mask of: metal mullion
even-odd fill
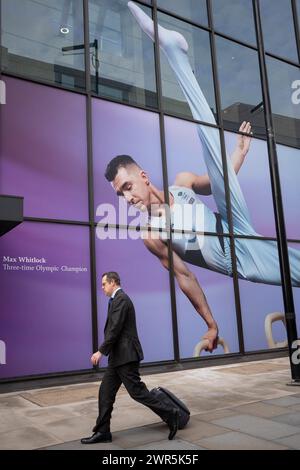
[[[154,44],[156,75],[157,92],[159,115],[160,135],[163,178],[165,203],[169,206],[169,199],[167,162],[166,145],[164,115],[163,110],[162,87],[159,41],[158,28],[157,0],[153,0],[153,15],[155,39]],[[174,275],[173,252],[171,231],[168,230],[170,237],[168,241],[168,253],[169,273],[170,295],[171,300],[173,340],[174,356],[175,361],[180,362],[179,338],[178,329],[176,295]]]
[[[286,234],[284,214],[279,172],[276,141],[274,130],[271,101],[268,83],[267,67],[266,63],[262,25],[260,13],[260,8],[258,0],[253,0],[254,15],[256,28],[257,40],[259,48],[259,61],[263,95],[264,105],[264,110],[267,127],[267,139],[270,171],[273,201],[275,216],[275,220],[278,243],[278,248],[279,260],[282,283],[282,288],[285,311],[290,363],[292,378],[296,384],[300,382],[300,365],[293,364],[292,357],[293,352],[292,345],[297,338],[297,330],[291,277],[288,248]]]
[[[84,226],[88,227],[90,226],[90,222],[79,221],[69,220],[60,219],[44,218],[26,216],[23,218],[24,222],[46,223],[61,224],[71,225],[78,226]]]
[[[181,21],[190,25],[204,30],[208,32],[212,31],[211,30],[209,26],[206,26],[192,20],[188,18],[184,17],[183,17],[172,11],[167,10],[163,8],[157,6],[156,10],[160,13],[164,14],[177,20]],[[157,0],[153,0],[153,4],[157,4]]]
[[[216,46],[215,42],[214,29],[211,1],[207,0],[208,17],[212,32],[210,35],[210,39],[212,59],[212,64],[215,88],[217,113],[219,118],[219,123],[221,127],[219,134],[221,149],[222,160],[226,202],[230,241],[230,247],[232,268],[233,274],[232,272],[234,291],[236,312],[236,316],[238,333],[239,347],[241,354],[245,353],[244,339],[243,324],[239,288],[235,250],[235,245],[233,224],[230,193],[228,172],[226,156],[226,150],[222,112],[220,86],[218,75],[217,62]]]
[[[154,113],[159,113],[158,108],[147,107],[144,105],[137,103],[135,103],[125,102],[120,99],[114,98],[115,97],[102,96],[92,91],[90,94],[92,98],[96,98],[97,99],[115,103],[117,104],[121,104],[121,105],[139,109],[147,111]]]
[[[88,176],[88,199],[89,203],[90,241],[90,251],[91,287],[91,305],[92,327],[92,341],[93,353],[98,349],[98,319],[97,296],[97,283],[96,260],[95,231],[94,206],[94,191],[93,168],[93,155],[92,132],[92,112],[91,89],[90,60],[89,20],[89,0],[83,0],[84,37],[85,72],[86,84],[86,121],[87,143],[87,154]]]
[[[266,52],[265,50],[265,55],[274,59],[278,60],[287,64],[295,67],[300,68],[300,67],[299,63],[293,61],[289,59],[281,57],[282,56],[278,56],[275,54],[270,52]]]
[[[227,35],[227,34],[217,30],[214,30],[214,34],[217,36],[235,43],[244,47],[246,47],[255,51],[257,51],[258,48],[252,44],[248,43],[245,42],[229,35]]]
[[[77,94],[82,96],[86,96],[86,92],[83,88],[82,90],[75,88],[70,88],[65,85],[62,85],[56,82],[49,82],[45,81],[32,77],[15,73],[15,72],[6,71],[2,71],[2,75],[5,76],[32,83],[37,84],[42,86],[46,86],[64,91],[65,91]]]

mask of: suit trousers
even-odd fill
[[[99,389],[99,413],[94,430],[96,432],[110,432],[110,422],[116,395],[122,383],[131,397],[138,402],[148,407],[164,421],[167,421],[168,418],[173,409],[170,405],[170,407],[164,404],[152,396],[146,386],[141,380],[139,372],[139,362],[133,362],[115,367],[108,367],[105,373]]]

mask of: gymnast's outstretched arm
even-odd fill
[[[196,276],[191,272],[189,270],[186,265],[177,254],[173,251],[173,261],[175,276],[181,290],[185,294],[207,325],[208,330],[202,339],[208,339],[209,344],[207,350],[211,352],[217,347],[218,331],[218,327],[216,322],[213,317],[204,293],[198,282]],[[151,239],[151,235],[148,235],[144,242],[149,251],[155,255],[166,269],[169,269],[168,248],[166,244],[161,239]]]

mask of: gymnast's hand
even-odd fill
[[[202,339],[208,341],[208,344],[206,348],[205,347],[205,351],[208,351],[212,353],[214,349],[216,349],[218,345],[218,329],[217,324],[215,327],[209,328],[207,332],[203,337]]]
[[[251,142],[252,135],[251,126],[250,122],[248,122],[244,121],[241,125],[239,129],[239,131],[249,135],[238,135],[237,140],[237,149],[241,152],[242,156],[246,156],[249,150]]]

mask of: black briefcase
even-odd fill
[[[183,429],[189,421],[190,417],[190,412],[186,405],[180,400],[170,391],[162,387],[156,387],[149,392],[160,401],[169,406],[170,405],[173,407],[178,409],[179,415],[179,424],[178,428]]]

